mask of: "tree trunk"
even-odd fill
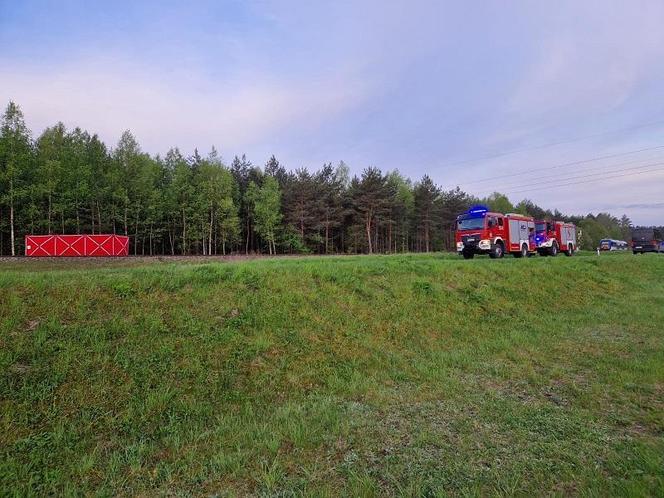
[[[91,231],[94,236],[95,233],[95,219],[94,206],[94,202],[92,202],[90,206],[90,211],[91,227]]]
[[[49,189],[48,198],[48,234],[51,235],[51,229],[52,209],[52,193]]]
[[[210,217],[209,229],[208,246],[208,255],[212,255],[212,248],[213,232],[214,212],[211,208]]]
[[[182,255],[186,254],[186,220],[185,211],[183,207],[182,212],[183,231],[182,234]]]
[[[98,226],[98,230],[100,234],[102,231],[101,212],[99,204],[99,201],[97,201],[97,208]]]
[[[328,254],[329,250],[329,216],[326,220],[325,229],[325,254]]]
[[[134,245],[134,255],[137,255],[138,237],[138,215],[137,218],[135,226]]]
[[[13,179],[10,179],[9,185],[10,191],[10,233],[11,255],[15,256],[15,239],[14,216],[14,198],[13,183]]]
[[[369,213],[365,216],[365,225],[368,244],[368,253],[372,255],[373,249],[372,245],[371,224],[371,217]]]
[[[392,250],[392,223],[391,221],[388,225],[388,243],[387,248],[388,246],[388,252],[391,252]]]
[[[4,231],[0,229],[0,256],[4,256]],[[2,219],[3,215],[3,211],[1,205],[0,207],[0,222]]]
[[[247,221],[246,228],[247,232],[246,237],[245,250],[245,254],[248,254],[249,252],[250,231],[250,224],[249,219],[247,216]]]

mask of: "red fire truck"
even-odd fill
[[[535,223],[536,227],[535,232],[535,240],[538,253],[543,256],[555,256],[561,251],[568,256],[572,256],[577,249],[577,240],[576,225],[559,221],[551,221],[537,220]]]
[[[457,217],[455,237],[457,252],[466,259],[471,259],[476,254],[488,254],[492,258],[501,258],[506,253],[511,253],[516,257],[524,257],[535,253],[537,249],[535,242],[535,223],[532,217],[516,214],[505,214],[490,212],[486,206],[473,206],[466,212]]]

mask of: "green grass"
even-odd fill
[[[84,262],[54,269],[26,264],[0,267],[0,494],[195,495],[417,496],[522,495],[661,496],[664,492],[664,256],[613,255],[464,261],[456,257],[432,255],[282,259],[210,264],[152,264],[136,267],[87,268]]]

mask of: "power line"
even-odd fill
[[[636,170],[656,166],[663,165],[664,162],[654,162],[656,163],[645,164],[629,168],[623,168],[595,173],[593,173],[582,175],[570,176],[566,178],[554,177],[549,176],[548,178],[553,178],[553,180],[522,184],[516,184],[509,186],[503,186],[503,188],[519,188],[547,184],[553,182],[574,180],[575,179],[587,178],[595,176]],[[532,180],[540,180],[548,177],[544,177],[536,178],[532,178]],[[486,192],[493,191],[496,189],[488,189],[483,191]],[[631,164],[635,161],[624,163],[625,164]],[[618,166],[617,164],[612,166]]]
[[[505,178],[520,176],[531,172],[565,168],[612,158],[621,157],[648,151],[664,149],[664,145],[659,145],[657,146],[617,153],[594,157],[582,160],[558,164],[556,165],[529,169],[525,172],[520,172],[483,178],[484,179],[475,180],[459,184],[459,186],[465,186]]]
[[[607,135],[640,129],[661,124],[664,124],[664,120],[660,120],[621,129],[598,133],[561,141],[547,143],[534,146],[511,150],[470,159],[462,160],[450,163],[444,164],[438,168],[449,167],[492,159],[527,151],[535,150],[567,144]]]
[[[614,164],[597,166],[584,170],[589,172],[600,169],[603,170],[608,167],[626,166],[629,165],[642,162],[648,160],[645,158],[629,161]],[[553,179],[549,181],[555,181],[562,180],[560,181],[568,180],[570,177],[565,178],[559,174],[554,175],[548,175],[524,178],[524,180],[530,180]],[[504,189],[517,188],[529,185],[529,184],[524,185],[520,180],[519,182],[505,185],[501,184],[497,189]],[[490,188],[481,189],[480,192],[486,191],[487,192],[496,190],[496,188],[492,187]],[[649,167],[648,163],[634,168],[635,169],[642,167]],[[663,159],[661,158],[651,158],[654,159]]]
[[[576,182],[565,183],[554,185],[550,185],[542,187],[531,189],[520,190],[508,192],[505,192],[505,195],[510,194],[515,194],[519,193],[535,191],[540,190],[557,188],[566,186],[570,186],[589,183],[595,182],[599,182],[604,181],[609,179],[639,175],[652,172],[664,171],[664,167],[660,167],[644,171],[627,173],[625,174],[616,175]]]

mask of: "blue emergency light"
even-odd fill
[[[483,205],[476,205],[472,206],[468,209],[467,214],[472,215],[480,215],[484,214],[488,212],[488,207]]]

